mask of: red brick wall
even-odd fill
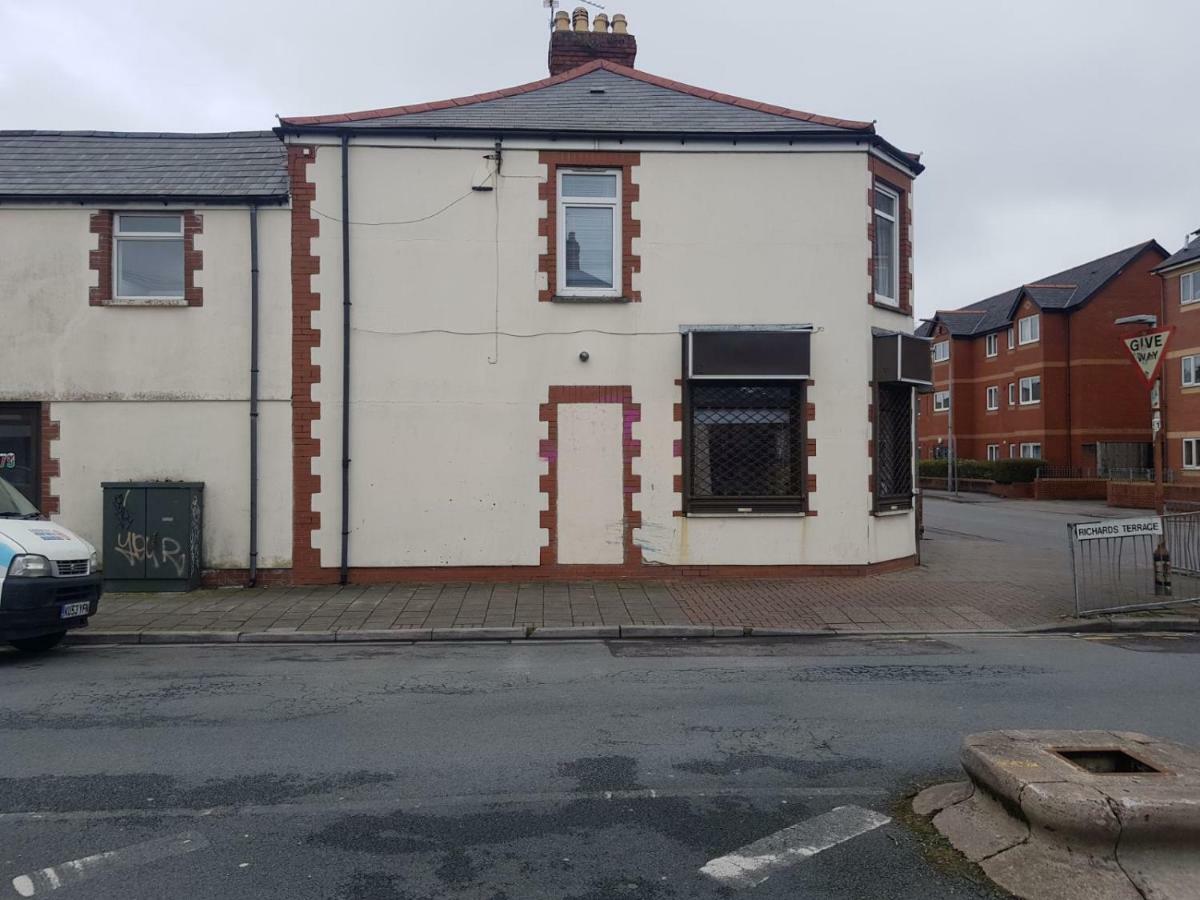
[[[1182,444],[1184,437],[1200,437],[1200,387],[1182,387],[1182,356],[1200,355],[1200,304],[1181,305],[1180,280],[1186,270],[1170,273],[1161,279],[1160,292],[1162,311],[1160,321],[1174,329],[1167,348],[1168,357],[1162,372],[1164,390],[1166,430],[1167,434],[1165,466],[1175,471],[1178,479],[1200,483],[1200,471],[1183,469]],[[1198,265],[1192,271],[1200,271]]]
[[[41,421],[39,438],[40,446],[40,463],[39,508],[47,517],[60,512],[60,498],[52,493],[51,479],[61,475],[60,459],[51,455],[51,442],[59,439],[61,435],[60,423],[50,418],[50,403],[44,401],[40,406]]]
[[[1033,497],[1039,500],[1106,500],[1109,482],[1103,479],[1040,479],[1034,482]]]
[[[113,303],[114,227],[114,211],[103,210],[90,215],[89,232],[97,236],[97,247],[89,252],[89,269],[98,273],[98,284],[89,288],[89,306],[105,306]],[[195,283],[195,273],[203,269],[203,251],[195,249],[195,236],[203,233],[203,216],[192,210],[182,211],[184,231],[184,299],[189,307],[199,307],[203,305],[203,289]]]
[[[636,64],[637,44],[633,34],[563,31],[554,31],[551,35],[548,54],[548,68],[551,76],[558,75],[597,59],[604,59],[631,68]]]
[[[632,206],[639,198],[640,188],[633,180],[632,169],[640,164],[640,154],[635,152],[541,151],[539,161],[547,167],[547,180],[539,185],[539,199],[546,201],[546,217],[538,221],[538,234],[546,238],[546,252],[539,257],[539,272],[547,274],[547,287],[539,292],[539,301],[548,302],[553,300],[557,292],[557,167],[568,167],[620,169],[622,174],[622,267],[621,278],[622,296],[634,302],[641,302],[641,292],[633,289],[633,274],[641,270],[641,255],[633,255],[633,238],[641,236],[641,222],[633,217]]]
[[[913,243],[912,238],[912,217],[909,203],[912,190],[912,178],[898,169],[868,154],[868,167],[875,180],[893,189],[900,195],[899,210],[899,245],[900,255],[899,294],[899,310],[906,314],[911,314],[913,281],[912,266]],[[874,282],[874,261],[876,253],[874,221],[874,190],[868,189],[868,206],[871,211],[868,221],[868,238],[872,256],[868,260],[868,274]],[[872,306],[876,303],[873,290],[868,296],[868,301]],[[885,308],[894,308],[887,304],[880,304]]]

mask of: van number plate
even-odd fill
[[[63,605],[60,616],[65,619],[89,615],[90,602],[81,602]]]

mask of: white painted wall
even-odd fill
[[[51,416],[61,422],[61,438],[52,448],[63,474],[51,483],[63,506],[58,518],[100,546],[101,481],[170,479],[206,482],[206,567],[248,566],[250,287],[249,210],[199,207],[205,223],[195,245],[205,256],[196,282],[205,289],[202,308],[91,307],[87,289],[96,282],[87,257],[99,238],[88,230],[93,209],[67,205],[0,208],[0,288],[6,324],[0,331],[0,401],[52,401]],[[260,567],[291,565],[290,331],[290,210],[276,208],[260,210],[261,396]]]
[[[911,327],[910,319],[868,307],[867,163],[862,153],[644,153],[634,176],[642,191],[634,212],[642,224],[639,304],[581,306],[538,303],[539,220],[545,211],[536,189],[546,173],[532,150],[505,150],[503,176],[493,193],[467,193],[487,176],[486,149],[351,147],[351,217],[357,223],[396,223],[427,217],[461,196],[461,202],[423,223],[352,225],[353,365],[352,369],[351,566],[535,565],[547,537],[538,520],[547,498],[540,491],[539,440],[547,435],[538,415],[550,384],[630,385],[643,414],[632,435],[642,443],[634,468],[643,478],[634,506],[643,512],[643,526],[634,533],[648,561],[669,564],[837,564],[878,562],[914,552],[913,517],[872,518],[868,488],[870,326]],[[673,482],[681,463],[672,453],[681,428],[672,420],[681,368],[679,324],[799,323],[817,326],[812,342],[815,457],[809,463],[819,485],[811,500],[818,517],[679,517]],[[325,219],[313,249],[320,257],[321,311],[313,318],[323,334],[313,359],[321,366],[321,419],[313,426],[323,452],[313,465],[323,487],[313,502],[323,521],[315,537],[324,566],[338,566],[341,495],[341,247],[339,223]],[[336,218],[341,206],[340,148],[325,146],[308,172],[317,185],[315,208]],[[638,335],[561,334],[583,329]],[[591,506],[610,499],[596,486]],[[586,504],[584,483],[572,503]],[[492,336],[498,330],[531,337]]]

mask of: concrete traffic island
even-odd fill
[[[920,793],[913,800],[914,813],[933,817],[933,824],[947,840],[1005,890],[1028,900],[1195,900],[1200,897],[1200,751],[1137,733],[1094,731],[994,731],[967,736],[962,744],[962,764],[970,780],[935,786]]]

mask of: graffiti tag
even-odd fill
[[[114,549],[131,565],[145,561],[156,569],[169,567],[174,571],[176,577],[183,577],[187,572],[187,555],[178,541],[169,537],[161,537],[156,533],[147,535],[128,530],[118,533]]]
[[[12,452],[7,452],[3,453],[0,453],[0,468],[5,469],[15,469],[17,464],[16,454]]]

